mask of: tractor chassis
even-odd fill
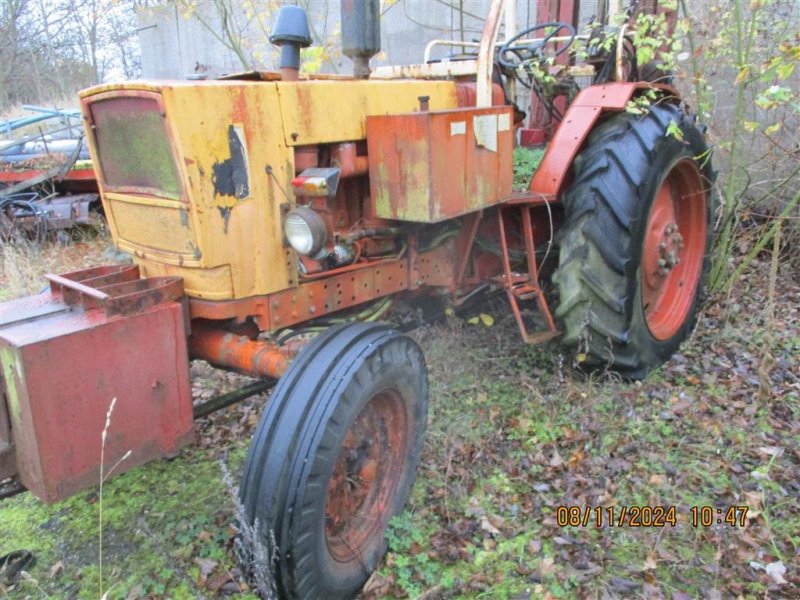
[[[0,409],[0,482],[13,478],[44,499],[54,502],[97,480],[99,452],[83,458],[84,463],[61,464],[52,470],[43,470],[49,442],[55,445],[51,453],[58,454],[58,443],[77,444],[76,432],[86,430],[86,414],[101,430],[110,400],[126,391],[104,382],[102,395],[84,388],[80,396],[96,398],[71,428],[61,428],[45,442],[36,428],[51,418],[64,419],[62,414],[36,414],[48,401],[25,405],[32,384],[51,391],[50,396],[76,392],[80,387],[64,390],[58,387],[93,378],[98,366],[114,362],[118,381],[137,380],[144,363],[97,353],[96,348],[114,345],[109,342],[134,326],[145,332],[140,339],[165,338],[161,350],[177,368],[157,375],[142,390],[143,395],[157,398],[166,387],[176,391],[178,400],[170,409],[180,412],[180,428],[165,427],[157,436],[122,435],[117,447],[110,450],[111,457],[135,450],[123,470],[157,456],[169,455],[191,439],[191,420],[260,392],[284,374],[303,344],[295,341],[283,345],[259,338],[259,331],[274,331],[314,322],[318,318],[385,297],[437,293],[450,295],[456,304],[476,288],[488,283],[505,291],[525,343],[540,343],[558,335],[552,314],[540,285],[535,247],[552,242],[553,212],[574,158],[592,127],[604,113],[621,111],[636,91],[648,84],[618,83],[588,88],[574,101],[532,180],[529,192],[514,194],[495,207],[461,216],[459,234],[431,251],[421,253],[416,235],[410,234],[406,255],[361,265],[353,265],[308,277],[295,287],[264,296],[224,302],[184,297],[180,280],[160,278],[140,279],[137,267],[100,267],[62,275],[47,275],[51,287],[43,294],[5,303],[0,318],[0,345],[6,356],[3,375],[8,394]],[[213,365],[266,380],[258,383],[192,408],[188,393],[188,358],[204,359]],[[86,334],[86,354],[81,353],[84,375],[60,384],[59,375],[63,370],[77,371],[74,365],[55,364],[32,379],[10,365],[33,365],[42,331],[57,340],[60,326],[75,340]],[[479,231],[492,231],[500,245],[501,260],[487,265],[475,260],[473,251]],[[527,272],[514,272],[510,261],[508,223],[521,223],[522,248],[527,258]],[[543,318],[544,329],[530,332],[521,313],[520,302],[534,301]],[[167,334],[162,331],[163,324],[141,317],[166,306],[172,311]],[[18,485],[5,485],[0,491],[3,495],[20,490]],[[125,352],[136,357],[142,350],[128,343]],[[138,416],[152,420],[151,405]],[[659,86],[666,95],[674,95],[669,87]],[[67,314],[74,322],[62,324]],[[125,419],[114,426],[125,429]]]

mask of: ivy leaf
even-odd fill
[[[787,62],[777,67],[777,75],[779,79],[784,80],[790,77],[794,71],[796,63],[792,62]]]
[[[680,141],[683,141],[684,137],[681,129],[675,121],[670,121],[670,122],[667,128],[667,135],[671,136]]]

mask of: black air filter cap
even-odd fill
[[[309,46],[312,42],[306,13],[304,9],[298,6],[289,5],[285,5],[280,8],[269,39],[270,43],[278,45],[289,43],[305,47]]]

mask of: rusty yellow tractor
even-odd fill
[[[281,47],[280,72],[247,72],[210,81],[136,81],[90,88],[79,99],[106,217],[116,246],[133,257],[133,265],[102,266],[48,277],[48,291],[1,305],[0,492],[27,490],[52,503],[97,483],[100,469],[99,437],[111,398],[117,398],[112,433],[105,442],[105,463],[114,464],[130,450],[120,470],[175,452],[193,439],[193,419],[241,398],[244,393],[193,406],[188,361],[195,358],[275,384],[255,434],[241,479],[240,496],[247,519],[271,554],[277,591],[282,598],[348,598],[357,592],[385,552],[384,530],[408,498],[425,435],[428,392],[425,358],[417,343],[385,322],[397,304],[442,301],[456,307],[483,290],[503,292],[526,344],[558,337],[581,356],[583,366],[639,378],[670,357],[693,326],[703,282],[712,231],[709,152],[702,130],[683,109],[668,72],[635,62],[635,49],[625,30],[596,27],[590,35],[578,34],[578,2],[541,2],[540,22],[498,41],[504,2],[493,0],[480,42],[436,42],[459,47],[451,59],[371,69],[368,61],[379,49],[378,0],[342,2],[344,51],[355,63],[353,76],[300,74],[300,49],[311,42],[305,14],[298,6],[282,7],[269,40]],[[516,146],[545,151],[524,189],[514,189],[511,167]],[[675,14],[642,1],[627,16],[649,11],[674,24]],[[625,109],[643,93],[652,99],[639,115]],[[580,43],[594,49],[581,65],[570,50]],[[243,566],[252,573],[252,557],[241,551]]]

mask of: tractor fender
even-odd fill
[[[574,160],[581,150],[590,133],[604,113],[623,111],[628,103],[640,89],[654,89],[659,90],[676,102],[680,101],[679,94],[672,86],[645,82],[614,82],[601,85],[595,85],[582,90],[568,108],[552,139],[532,180],[529,189],[533,193],[546,195],[555,198],[560,195]]]

